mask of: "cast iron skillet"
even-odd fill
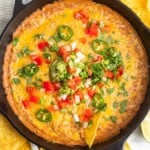
[[[8,119],[15,128],[23,135],[28,139],[34,143],[47,149],[52,150],[87,150],[90,148],[86,147],[82,147],[78,146],[72,147],[71,148],[63,145],[57,144],[53,144],[49,142],[47,142],[27,129],[19,120],[12,110],[7,101],[3,86],[2,85],[2,69],[5,50],[7,45],[10,41],[12,38],[12,34],[20,23],[28,16],[38,8],[40,8],[46,4],[51,2],[52,4],[53,0],[36,0],[32,2],[26,6],[22,5],[21,0],[16,0],[14,15],[13,17],[5,29],[1,37],[0,46],[0,76],[1,74],[0,81],[0,110]],[[150,93],[150,81],[147,89],[148,89],[146,94],[145,99],[139,110],[137,114],[131,122],[125,129],[121,130],[120,134],[119,134],[108,141],[103,143],[94,145],[92,146],[92,150],[121,150],[122,148],[123,143],[125,140],[129,135],[141,122],[150,108],[150,99],[149,101]],[[148,57],[149,65],[150,63],[150,30],[143,25],[143,24],[137,16],[128,8],[119,1],[117,0],[95,0],[95,2],[104,4],[111,8],[115,10],[127,19],[132,25],[138,33],[145,47]]]

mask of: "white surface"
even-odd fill
[[[0,35],[2,31],[7,23],[10,19],[13,11],[14,4],[14,0],[0,0]],[[129,140],[127,140],[131,148],[131,150],[150,150],[150,143],[145,140],[142,135],[139,128],[137,128],[128,139]],[[33,150],[37,150],[37,147],[33,144],[30,145],[33,147]],[[32,0],[23,0],[25,4],[26,3],[30,1]]]

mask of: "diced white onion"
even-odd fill
[[[79,75],[80,71],[81,73],[81,68],[76,68],[76,73],[74,74]]]
[[[80,96],[79,95],[75,95],[75,99],[76,103],[80,103]]]
[[[81,60],[84,59],[84,54],[80,53],[82,52],[78,52],[76,53],[77,57]]]
[[[66,100],[67,96],[68,95],[64,94],[59,97],[63,100]]]
[[[83,128],[87,128],[88,126],[88,122],[84,122],[83,124]]]
[[[71,48],[73,51],[76,47],[76,41],[75,41],[71,43]]]
[[[85,94],[84,97],[84,99],[88,100],[89,99],[90,99],[89,95]]]
[[[80,122],[80,120],[78,114],[75,114],[73,115],[75,122]]]
[[[102,78],[103,81],[107,81],[107,78],[105,77]]]
[[[87,88],[92,84],[91,79],[87,79],[85,83],[85,87]]]
[[[81,62],[80,61],[79,57],[78,59],[77,57],[74,62],[77,63]]]

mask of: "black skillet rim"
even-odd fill
[[[141,115],[139,118],[137,117],[134,118],[131,122],[127,127],[127,128],[121,131],[121,136],[120,134],[116,136],[107,142],[101,144],[97,144],[92,148],[97,149],[99,147],[104,147],[113,143],[118,142],[123,138],[126,138],[133,130],[134,129],[135,129],[142,120],[146,114],[148,110],[149,107],[146,107],[148,109],[143,108],[143,105],[142,105],[139,111]],[[7,116],[11,113],[8,110],[9,106],[6,106],[2,105],[3,109],[6,110],[6,112],[4,114],[17,130],[22,134],[28,139],[35,143],[44,147],[45,147],[44,144],[40,144],[40,142],[37,143],[35,140],[36,139],[37,141],[36,136],[34,140],[32,140],[30,136],[27,135],[30,133],[22,133],[24,132],[20,130],[24,130],[24,127],[20,127],[20,129],[17,128],[16,123],[17,125],[20,121],[18,119],[14,120],[18,123],[14,122],[13,123],[13,119],[9,116]],[[4,30],[0,44],[1,45],[5,38],[5,37],[8,33],[6,32],[13,22],[18,17],[19,19],[19,15],[27,10],[27,8],[27,7],[31,7],[35,2],[31,2],[31,4],[29,4],[26,8],[26,9],[22,10],[22,12],[21,12],[17,15],[18,16],[12,19],[6,29]],[[145,25],[143,25],[140,19],[136,17],[136,16],[132,11],[132,14],[135,18],[138,23],[139,21],[139,23],[142,28],[146,28]],[[119,3],[121,3],[116,0],[113,2]],[[147,95],[148,95],[150,96],[150,90]],[[51,1],[44,1],[46,2],[45,4]],[[6,113],[7,111],[9,112],[8,115]],[[120,5],[124,5],[125,4],[118,4]],[[132,122],[133,122],[136,121],[136,124]],[[149,106],[150,103],[147,102]],[[5,94],[2,95],[5,97]],[[128,10],[129,11],[130,11],[129,7]],[[29,134],[33,134],[32,132]],[[147,28],[149,30],[148,32],[150,31],[149,29]],[[9,38],[8,42],[10,40]],[[37,8],[36,6],[36,8],[35,11]],[[121,12],[120,14],[122,15]],[[144,103],[146,106],[145,102]],[[17,118],[16,115],[15,117]],[[45,142],[47,143],[46,140]],[[123,6],[125,7],[127,6]],[[11,31],[10,33],[12,33]],[[149,96],[145,96],[147,97]],[[145,110],[143,111],[141,110]],[[139,116],[138,114],[137,116]],[[2,81],[1,82],[2,84]],[[148,88],[149,90],[149,87]],[[47,146],[46,147],[47,149]]]

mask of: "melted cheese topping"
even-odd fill
[[[17,71],[22,68],[26,65],[33,62],[30,56],[26,55],[20,58],[18,55],[19,52],[26,47],[32,51],[30,55],[38,55],[42,56],[43,52],[37,46],[39,42],[43,40],[43,39],[35,39],[34,36],[38,34],[42,34],[44,36],[44,41],[49,41],[49,38],[55,34],[57,30],[60,25],[66,25],[72,28],[73,32],[72,38],[68,41],[61,40],[58,44],[58,47],[67,46],[71,46],[72,43],[75,43],[75,47],[79,49],[84,56],[84,59],[80,62],[85,63],[88,59],[88,54],[91,54],[93,56],[97,55],[93,50],[91,46],[91,42],[99,36],[104,35],[104,39],[109,43],[110,40],[116,41],[120,41],[119,43],[112,46],[116,48],[117,52],[121,54],[122,62],[123,62],[124,74],[118,79],[114,79],[112,80],[104,76],[103,78],[104,86],[100,88],[96,85],[92,85],[92,88],[103,95],[103,98],[107,106],[105,110],[100,112],[99,128],[103,130],[107,129],[110,124],[120,124],[126,110],[128,103],[136,93],[133,87],[135,78],[139,78],[139,85],[141,81],[138,76],[138,72],[137,68],[139,61],[135,52],[135,45],[142,49],[140,46],[138,39],[135,38],[132,46],[131,40],[131,36],[133,39],[135,36],[133,30],[129,30],[129,34],[123,34],[122,29],[125,29],[125,25],[121,24],[117,19],[116,23],[111,21],[111,14],[107,14],[107,17],[103,9],[101,12],[96,6],[93,12],[93,8],[88,7],[86,11],[88,12],[89,20],[90,23],[96,22],[100,26],[105,26],[98,29],[98,36],[91,36],[85,33],[85,31],[87,28],[87,24],[83,23],[80,19],[76,19],[74,16],[75,12],[77,12],[82,9],[82,6],[76,9],[71,9],[67,8],[51,15],[50,19],[42,19],[39,26],[37,28],[25,30],[18,38],[19,40],[16,46],[13,46],[13,60],[10,65],[11,70],[10,81],[11,83],[14,78],[19,78],[21,84],[16,84],[12,83],[11,86],[13,93],[14,101],[21,104],[23,100],[29,100],[29,95],[26,88],[38,79],[42,81],[49,81],[49,67],[52,63],[52,61],[48,64],[44,62],[39,67],[39,71],[31,78],[18,77]],[[78,114],[79,116],[84,114],[85,109],[90,108],[94,113],[98,111],[93,107],[91,103],[92,100],[88,98],[86,91],[86,87],[82,92],[84,93],[84,98],[86,102],[79,102],[79,104],[73,104],[68,107],[63,109],[57,108],[56,111],[51,111],[52,119],[50,123],[45,123],[41,122],[36,118],[35,113],[40,109],[46,108],[52,104],[52,102],[56,103],[56,97],[51,93],[47,93],[43,87],[39,88],[41,89],[36,89],[35,95],[40,98],[40,102],[36,103],[32,103],[31,107],[27,109],[22,105],[21,109],[25,110],[31,121],[38,129],[40,129],[48,135],[52,135],[56,136],[56,132],[59,136],[62,133],[66,134],[70,140],[77,141],[81,140],[80,132],[82,132],[84,128],[83,126],[77,126],[73,118],[73,114]],[[57,53],[53,52],[49,52],[53,61],[56,57]],[[84,43],[81,42],[81,38],[86,38],[86,42]],[[105,32],[103,29],[107,29],[107,25],[109,26],[109,30]],[[72,127],[70,131],[67,130],[68,126]],[[122,104],[124,100],[126,104]],[[46,131],[44,130],[46,127]]]

